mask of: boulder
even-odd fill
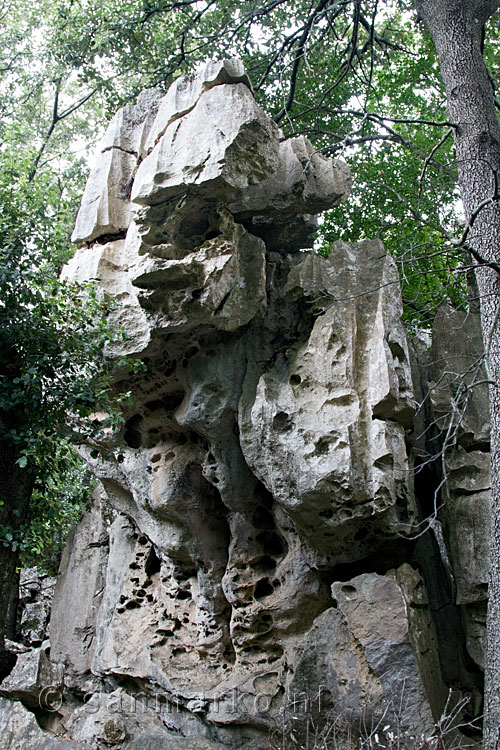
[[[34,714],[28,710],[19,702],[0,697],[0,733],[2,750],[19,750],[19,748],[32,748],[38,750],[90,750],[91,745],[52,735],[42,730],[37,722]]]

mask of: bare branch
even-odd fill
[[[420,200],[422,194],[423,186],[423,182],[427,168],[431,162],[434,155],[438,150],[447,140],[453,131],[451,127],[435,146],[431,150],[429,154],[426,158],[423,165],[421,173],[419,177],[419,186],[418,199]]]
[[[298,42],[296,53],[293,62],[288,97],[284,107],[274,118],[275,122],[279,123],[290,110],[293,104],[297,82],[297,78],[301,62],[304,55],[307,42],[311,29],[318,16],[321,12],[328,4],[330,0],[320,0],[320,2],[313,11],[305,25],[301,36]]]

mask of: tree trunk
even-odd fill
[[[20,455],[19,447],[0,441],[0,475],[2,479],[2,504],[0,508],[0,525],[6,526],[15,538],[20,534],[21,526],[25,523],[34,483],[34,474],[28,469],[19,467],[17,461]],[[15,614],[17,607],[19,574],[18,576],[19,552],[13,549],[11,545],[5,546],[0,541],[0,681],[11,671],[16,659],[5,650],[5,638],[13,638],[15,626]]]
[[[490,0],[415,0],[417,10],[432,37],[438,54],[442,79],[446,90],[448,117],[455,126],[454,130],[459,187],[461,192],[467,222],[471,225],[468,243],[476,262],[476,274],[480,295],[482,329],[490,378],[494,383],[490,388],[491,425],[492,528],[489,597],[487,628],[485,689],[484,750],[500,750],[500,387],[500,365],[499,306],[500,278],[497,267],[500,262],[500,215],[498,182],[500,178],[500,125],[495,111],[494,92],[482,55],[482,36],[485,22],[499,8],[499,2]]]

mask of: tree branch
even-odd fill
[[[298,42],[296,53],[293,61],[288,98],[283,109],[273,118],[276,123],[280,122],[290,110],[293,104],[296,88],[298,74],[301,62],[304,55],[307,42],[312,26],[320,13],[328,4],[330,0],[320,0],[320,2],[312,12],[304,27],[302,34]]]
[[[419,186],[418,199],[420,200],[422,194],[423,186],[423,180],[428,167],[431,162],[434,155],[438,150],[446,141],[453,132],[452,128],[450,128],[435,146],[431,150],[429,154],[426,158],[423,165],[421,173],[419,177]]]

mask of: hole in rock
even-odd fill
[[[357,589],[354,586],[346,584],[341,587],[342,592],[346,594],[347,595],[356,593]]]
[[[277,564],[275,559],[268,555],[264,555],[257,559],[254,563],[254,568],[263,572],[267,572],[271,571],[275,569]]]
[[[146,403],[145,406],[148,410],[153,412],[158,410],[162,408],[162,401],[158,399],[157,400],[153,400]]]
[[[177,361],[174,359],[166,365],[163,371],[164,375],[169,376],[175,371],[177,365]]]
[[[406,356],[404,350],[398,342],[389,340],[388,342],[389,348],[394,358],[398,359],[402,362],[406,360]]]
[[[180,214],[171,233],[171,241],[180,248],[187,250],[193,249],[201,244],[208,239],[213,239],[219,235],[218,224],[218,217],[214,206],[208,205],[200,200],[188,208],[185,206],[176,206],[176,212],[180,209]]]
[[[293,374],[290,378],[290,384],[295,385],[297,385],[301,383],[302,381],[301,376],[297,374]]]
[[[276,414],[273,420],[273,428],[278,431],[287,431],[292,429],[292,424],[289,415],[285,412],[280,411]]]
[[[125,423],[124,442],[128,447],[136,449],[140,448],[142,443],[142,438],[139,425],[142,420],[142,415],[134,415]]]
[[[204,289],[195,289],[191,291],[191,296],[193,300],[199,299],[201,297],[203,290]]]
[[[275,523],[271,513],[265,508],[260,505],[255,511],[252,518],[252,525],[258,529],[269,530],[275,530]]]
[[[365,527],[361,527],[354,535],[354,540],[359,541],[366,539],[370,532],[370,530],[369,529]]]
[[[155,454],[150,458],[151,463],[155,463],[159,461],[161,458],[161,454]]]
[[[257,653],[261,651],[263,649],[257,645],[248,645],[250,646],[245,646],[242,650],[242,652],[247,653]]]
[[[178,600],[186,600],[191,598],[191,593],[185,590],[179,590],[176,595],[175,598]]]
[[[330,509],[326,510],[324,510],[319,512],[319,517],[323,519],[328,520],[332,518],[333,516],[333,511]]]
[[[222,298],[214,312],[214,315],[218,315],[222,310],[226,302],[229,298],[231,294],[231,290],[230,289]]]
[[[141,603],[135,600],[130,600],[125,604],[125,608],[129,610],[137,608],[139,608]]]
[[[223,656],[229,664],[224,665],[223,664],[223,669],[228,668],[228,666],[236,661],[236,653],[233,645],[231,641],[229,641],[223,651]]]
[[[176,567],[173,572],[175,579],[180,582],[188,580],[189,578],[196,577],[197,572],[196,568],[191,568],[187,567],[185,568],[178,568]],[[169,580],[168,576],[165,580]]]
[[[273,622],[271,617],[265,615],[258,620],[255,627],[257,632],[261,634],[268,633],[272,628]]]
[[[284,552],[284,545],[282,540],[276,532],[270,531],[263,531],[256,536],[256,541],[262,545],[265,553],[271,556],[281,556]]]
[[[160,572],[161,566],[161,560],[158,556],[153,545],[151,547],[145,562],[145,572],[148,577],[149,578],[155,574]]]
[[[377,468],[383,470],[386,468],[392,468],[394,461],[392,454],[388,454],[375,460],[373,465]]]
[[[325,439],[320,439],[315,445],[315,453],[318,455],[327,455],[329,452],[329,441]]]
[[[168,411],[172,411],[176,409],[182,402],[184,398],[184,392],[173,392],[163,396],[162,401],[163,407]]]
[[[33,714],[37,723],[41,729],[46,731],[53,735],[55,727],[60,728],[60,721],[63,717],[62,713],[56,711],[54,706],[46,706],[43,703],[42,707],[38,706],[34,706],[27,700],[26,702],[22,702],[25,708]],[[78,696],[77,701],[88,702],[90,699],[91,695],[87,698],[81,698]],[[56,697],[55,693],[52,693],[53,697]],[[20,745],[16,745],[16,747],[21,747]]]
[[[254,594],[255,598],[258,599],[264,598],[270,595],[274,592],[274,589],[268,578],[265,578],[258,581],[255,587]]]
[[[174,635],[174,631],[172,629],[164,628],[158,628],[155,632],[156,632],[156,634],[161,636],[170,637]]]

